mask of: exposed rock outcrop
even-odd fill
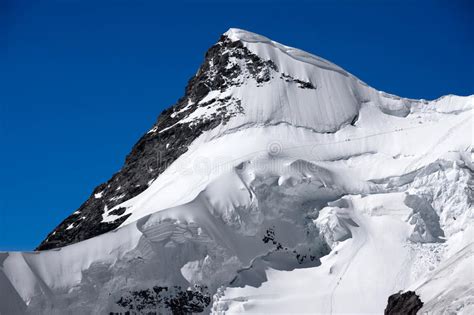
[[[384,315],[414,315],[422,308],[423,304],[418,295],[413,291],[408,291],[404,293],[397,293],[390,296],[388,300],[388,304],[385,310]]]

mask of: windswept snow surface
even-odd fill
[[[472,314],[474,310],[474,249],[473,172],[472,153],[474,96],[463,97],[451,95],[432,101],[406,99],[377,91],[337,66],[321,58],[243,30],[231,29],[224,34],[232,41],[239,41],[254,54],[275,64],[268,80],[262,83],[242,75],[238,85],[209,92],[203,103],[215,100],[239,101],[241,110],[227,122],[205,132],[143,192],[107,211],[103,218],[104,222],[114,221],[119,216],[131,214],[117,230],[57,250],[0,253],[0,314],[102,314],[112,312],[171,313],[179,311],[224,314],[242,313],[302,313],[325,314],[356,313],[383,313],[389,296],[401,290],[415,290],[424,304],[420,312],[432,314],[459,313]],[[209,105],[186,117],[186,124],[217,110]],[[121,214],[110,214],[119,207],[126,210]]]

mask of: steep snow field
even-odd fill
[[[260,83],[243,71],[236,84],[210,92],[200,103],[222,100],[231,112],[239,102],[238,114],[214,128],[206,131],[143,192],[103,213],[103,222],[113,221],[119,216],[131,214],[117,230],[56,250],[0,253],[0,314],[43,314],[131,312],[212,312],[217,314],[250,313],[298,313],[329,314],[352,313],[383,313],[389,296],[401,290],[415,290],[424,304],[421,314],[474,313],[474,234],[472,141],[474,96],[446,96],[433,101],[405,99],[375,90],[339,67],[321,58],[243,30],[231,29],[224,35],[233,41],[239,41],[254,54],[277,65],[267,72],[268,80]],[[191,123],[218,110],[212,105],[199,108],[179,123]],[[110,212],[120,207],[126,211],[119,215]],[[242,59],[234,59],[235,64],[243,69]],[[150,133],[164,132],[153,128]]]

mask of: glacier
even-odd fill
[[[414,291],[422,303],[419,314],[474,314],[474,191],[472,153],[474,96],[448,95],[432,101],[407,99],[376,90],[343,69],[324,59],[244,30],[230,28],[206,55],[206,60],[189,84],[184,97],[158,120],[136,146],[154,148],[140,151],[114,180],[98,187],[93,193],[85,208],[81,208],[50,234],[38,252],[0,252],[0,314],[184,314],[200,312],[218,314],[250,313],[383,314],[390,296],[399,292]],[[91,226],[101,226],[91,234]]]

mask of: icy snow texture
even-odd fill
[[[251,52],[277,65],[268,82],[241,79],[241,85],[231,86],[226,91],[211,91],[204,100],[231,98],[240,101],[244,113],[232,117],[228,122],[206,132],[193,142],[189,149],[139,195],[116,206],[131,215],[118,230],[61,249],[34,253],[0,253],[0,313],[27,312],[34,314],[124,312],[129,307],[116,303],[123,297],[155,286],[188,288],[203,287],[214,299],[202,308],[205,312],[226,313],[242,312],[270,313],[382,313],[389,295],[401,290],[415,290],[425,304],[421,312],[441,313],[450,311],[469,314],[473,309],[473,191],[472,138],[474,97],[446,96],[433,101],[405,99],[375,90],[339,67],[321,58],[243,30],[231,29],[224,34],[233,41],[241,41]],[[170,308],[136,297],[135,304],[147,311],[169,312]],[[186,118],[188,122],[213,112],[203,109]],[[306,82],[314,88],[304,88],[297,82]],[[116,216],[105,216],[104,221],[114,220]]]

